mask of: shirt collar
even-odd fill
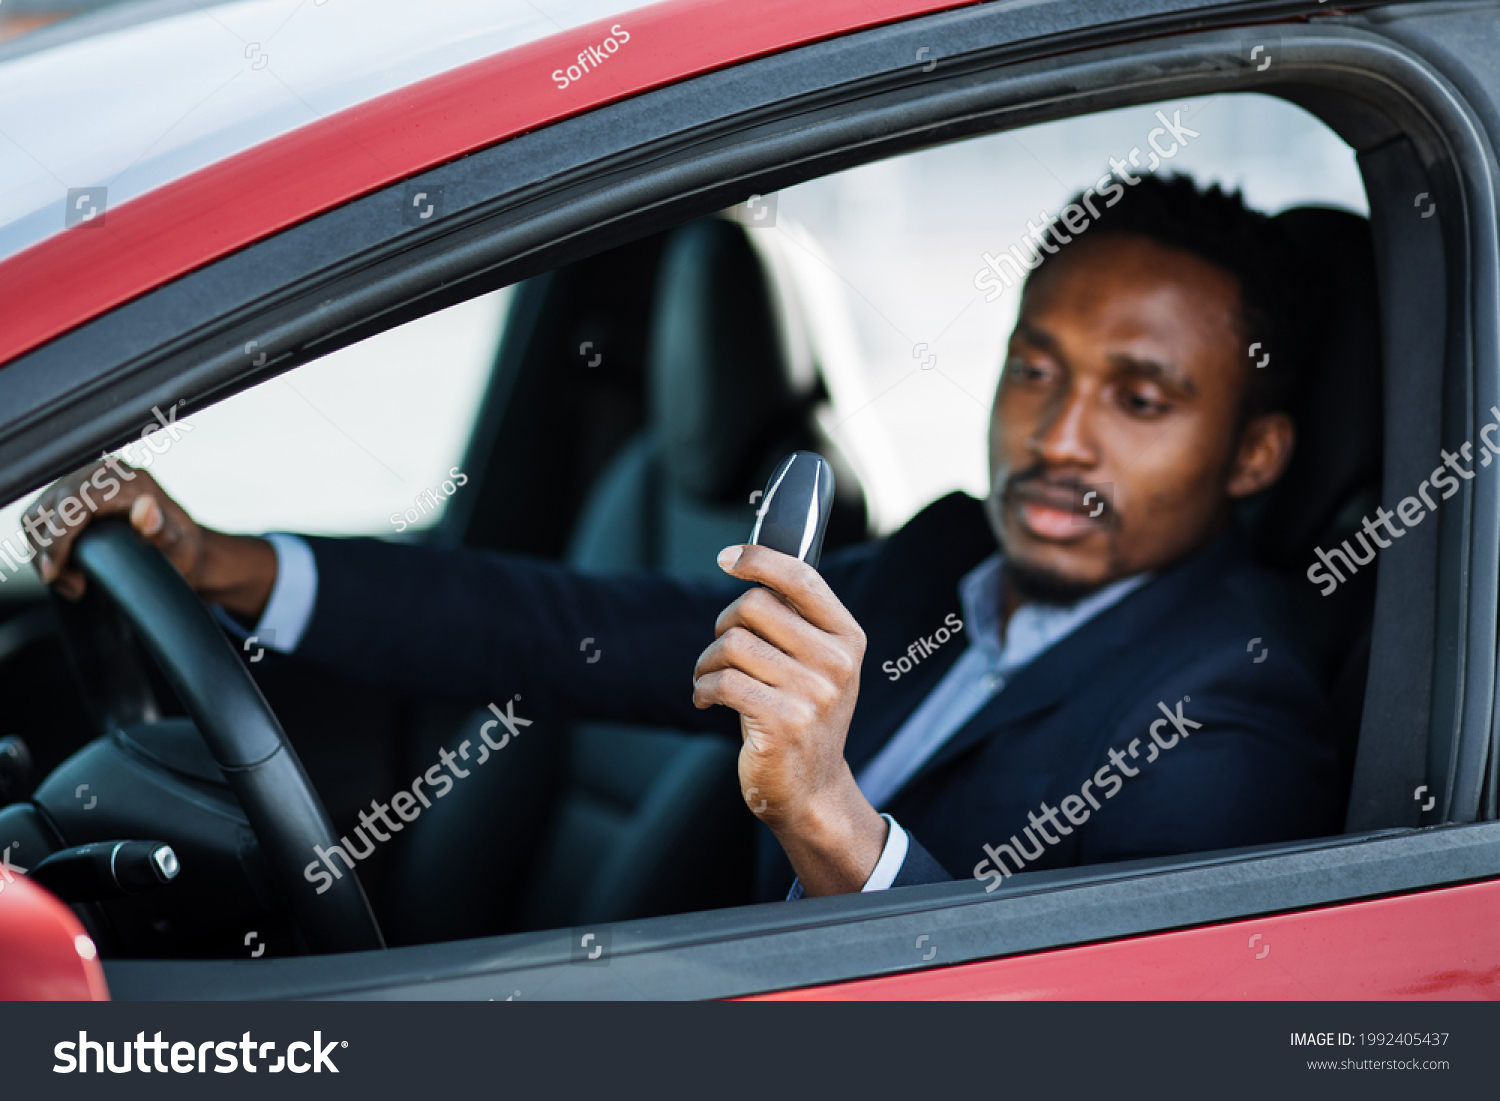
[[[967,573],[960,582],[959,593],[970,634],[970,643],[980,649],[992,665],[1013,669],[1027,663],[1092,618],[1120,601],[1151,578],[1151,572],[1142,573],[1116,581],[1070,606],[1064,606],[1031,602],[1022,605],[1012,616],[1003,641],[1000,629],[1000,584],[1003,556],[997,551]]]

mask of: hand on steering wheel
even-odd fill
[[[49,556],[39,568],[77,598],[91,581],[118,607],[137,633],[188,712],[233,791],[302,930],[316,951],[349,951],[384,947],[383,938],[355,872],[351,869],[320,895],[302,873],[316,846],[329,849],[339,842],[325,809],[259,688],[185,578],[196,575],[198,592],[214,592],[219,584],[239,595],[243,612],[257,616],[267,597],[253,598],[261,584],[268,595],[276,563],[270,547],[269,580],[249,544],[264,542],[225,536],[196,525],[146,474],[109,459],[57,482],[28,511],[28,528]],[[125,475],[129,493],[116,489],[103,499],[111,478],[94,479],[106,468]],[[66,505],[87,495],[86,486],[103,491],[79,521],[82,504]],[[67,524],[61,536],[47,518],[53,510]],[[95,514],[112,518],[89,526]]]

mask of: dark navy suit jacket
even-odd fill
[[[1066,836],[1059,829],[1027,870],[1232,847],[1337,833],[1341,799],[1327,703],[1296,652],[1281,609],[1280,582],[1247,559],[1237,529],[1231,529],[1090,620],[1023,668],[881,807],[903,825],[913,842],[895,886],[987,874],[985,846],[1026,839],[1031,813],[1058,806],[1137,740],[1134,775]],[[296,654],[388,688],[479,702],[523,696],[515,711],[542,726],[581,717],[738,734],[738,715],[722,707],[700,712],[692,705],[691,672],[712,639],[716,616],[745,585],[696,583],[650,574],[586,576],[549,562],[496,553],[357,540],[311,539],[319,573],[318,601]],[[868,646],[845,754],[856,776],[951,667],[967,642],[961,634],[893,683],[880,669],[960,610],[958,581],[997,547],[977,500],[955,493],[934,503],[888,539],[828,556],[821,572],[867,633]],[[1152,723],[1181,702],[1183,715],[1202,726],[1146,764]],[[792,869],[766,830],[759,879],[761,897],[785,897]],[[591,664],[579,650],[588,636],[603,655]]]

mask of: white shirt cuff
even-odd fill
[[[308,544],[299,536],[283,533],[271,533],[264,536],[275,550],[277,561],[277,575],[265,609],[254,630],[260,644],[279,652],[289,653],[295,650],[309,624],[316,602],[318,579],[315,557]]]
[[[871,892],[889,889],[899,873],[908,853],[909,845],[908,835],[889,814],[881,814],[889,825],[888,837],[877,865],[862,888],[862,892]]]
[[[889,814],[882,814],[889,827],[887,840],[876,866],[862,888],[862,893],[889,889],[899,873],[909,851],[909,836]],[[805,897],[800,879],[795,880],[787,896],[788,902]]]

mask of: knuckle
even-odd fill
[[[825,711],[835,706],[840,698],[840,693],[835,685],[819,677],[810,692],[811,701],[817,712]]]
[[[757,587],[747,591],[741,598],[742,608],[747,612],[758,615],[766,614],[779,601],[767,588]]]
[[[756,703],[762,699],[762,684],[739,669],[735,668],[726,671],[726,679],[730,685],[729,690],[737,700],[743,703]]]
[[[720,640],[720,644],[725,654],[733,658],[742,658],[748,655],[753,648],[753,636],[751,632],[739,625],[734,625],[725,631]]]
[[[808,563],[796,560],[790,573],[791,579],[800,594],[811,596],[817,594],[825,585],[820,574]]]

